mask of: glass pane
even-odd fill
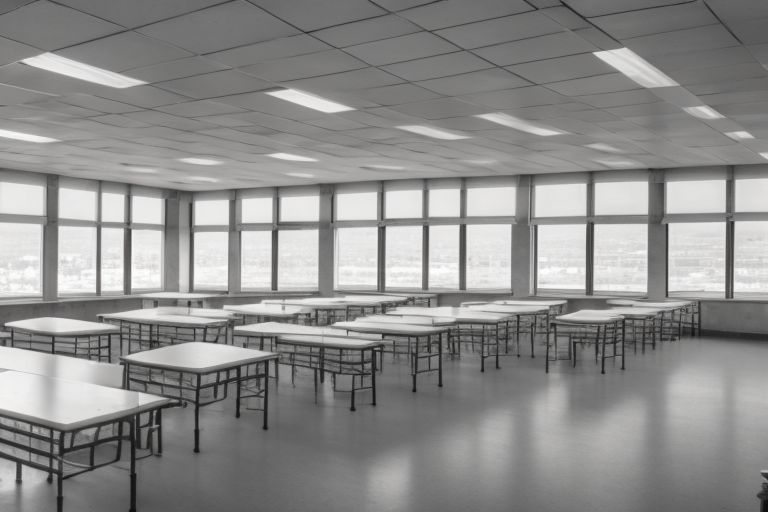
[[[400,218],[422,218],[423,214],[422,212],[423,194],[421,190],[403,190],[401,191],[389,191],[385,192],[385,217],[389,219]]]
[[[132,277],[131,286],[133,290],[162,289],[163,249],[163,240],[162,231],[156,230],[132,230],[132,251],[131,258]]]
[[[492,188],[467,188],[467,216],[514,216],[516,207],[516,187],[496,187]]]
[[[268,197],[266,198],[246,198],[241,200],[242,209],[241,218],[242,223],[273,223],[273,198]]]
[[[538,240],[537,255],[537,285],[539,289],[555,289],[584,290],[586,275],[586,226],[581,224],[574,225],[537,225]]]
[[[423,230],[421,226],[388,226],[386,230],[386,249],[385,266],[386,288],[422,288],[422,256]]]
[[[96,290],[96,227],[82,227],[60,226],[58,243],[59,247],[58,264],[58,294],[95,294]]]
[[[429,201],[428,205],[429,213],[429,217],[460,217],[460,191],[457,189],[435,189],[429,191]]]
[[[140,196],[132,196],[132,222],[140,224],[151,224],[164,225],[164,200],[160,198]]]
[[[272,276],[272,231],[241,231],[241,285],[242,289],[270,289]]]
[[[225,226],[229,226],[229,201],[225,199],[221,200],[194,200],[194,225],[199,226],[210,225]]]
[[[734,293],[768,293],[768,221],[740,221],[735,223],[734,258]]]
[[[459,226],[429,226],[429,288],[447,288],[458,289],[459,285]]]
[[[101,220],[104,222],[125,222],[125,195],[117,193],[108,193],[102,193],[101,214]]]
[[[278,288],[282,290],[291,288],[314,289],[318,288],[318,230],[283,230],[278,233]]]
[[[193,289],[219,290],[226,290],[228,286],[228,232],[199,232],[194,234],[194,261],[193,274],[194,278]]]
[[[595,291],[645,292],[647,288],[647,225],[641,224],[626,225],[614,224],[596,224],[594,228],[594,287]]]
[[[552,185],[537,185],[534,187],[535,197],[535,217],[586,216],[587,184],[554,184]]]
[[[122,293],[124,281],[124,229],[120,228],[102,228],[101,233],[101,288],[102,292],[115,292]]]
[[[726,182],[722,180],[709,180],[707,181],[686,181],[666,183],[666,213],[671,214],[696,213],[714,213],[725,212],[726,190]]]
[[[668,225],[668,292],[724,292],[725,274],[725,223],[721,222],[711,223],[676,223]]]
[[[493,225],[467,225],[466,240],[467,247],[466,284],[468,289],[509,289],[511,285],[511,226],[507,224]]]
[[[0,182],[0,213],[9,214],[42,216],[45,215],[45,186],[23,184],[4,182]]]
[[[365,192],[363,193],[341,193],[336,195],[336,220],[376,220],[378,217],[378,192]]]
[[[360,228],[336,228],[336,287],[376,287],[377,281],[378,227],[362,227]]]
[[[300,196],[294,197],[290,196],[280,198],[280,222],[313,222],[319,220],[319,196],[315,195],[313,196]]]
[[[0,243],[0,297],[5,297],[41,295],[42,225],[36,224],[0,223],[0,240],[7,241],[12,239],[13,243]]]
[[[594,183],[595,205],[595,215],[646,215],[648,212],[648,182],[616,182],[614,183]]]
[[[735,212],[768,212],[768,179],[737,179],[735,182]]]
[[[64,188],[59,188],[59,217],[63,219],[70,219],[96,221],[96,203],[97,193],[94,191]]]

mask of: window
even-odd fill
[[[122,293],[124,286],[124,229],[120,228],[101,228],[101,291],[104,293]]]
[[[666,213],[671,214],[704,213],[718,213],[726,211],[726,180],[705,180],[703,181],[676,181],[666,183]]]
[[[595,215],[647,215],[648,211],[648,182],[601,182],[594,184],[594,211]]]
[[[534,188],[534,203],[535,217],[554,217],[577,216],[586,216],[587,184],[552,184],[550,185],[536,185]]]
[[[229,201],[225,199],[217,200],[196,200],[194,202],[194,226],[229,226]]]
[[[386,231],[386,251],[385,266],[386,288],[422,288],[422,256],[423,228],[419,226],[387,226]]]
[[[27,184],[8,182],[0,182],[0,213],[5,214],[40,216],[46,215],[45,205],[46,201],[45,187],[41,185]]]
[[[458,289],[459,285],[459,226],[451,225],[447,226],[429,226],[429,288],[445,288]]]
[[[466,230],[466,285],[467,289],[509,289],[511,285],[511,226],[507,224],[467,225]]]
[[[423,195],[422,190],[393,190],[385,192],[385,216],[388,219],[405,218],[422,218],[423,214]]]
[[[59,248],[58,267],[58,290],[60,294],[96,294],[96,227],[60,226],[58,244]]]
[[[347,220],[376,220],[378,217],[378,192],[361,192],[359,193],[339,193],[335,195],[336,205],[335,214],[336,220],[342,221]]]
[[[243,198],[241,201],[241,223],[273,223],[273,197],[257,197],[255,198]]]
[[[42,241],[42,225],[30,223],[12,223],[0,222],[0,240],[5,241],[13,240],[13,243],[0,243],[0,297],[31,296],[42,296],[41,277]],[[0,183],[0,189],[7,184]],[[7,208],[8,203],[4,203]]]
[[[164,199],[157,197],[132,196],[132,223],[137,224],[147,224],[164,225]]]
[[[429,217],[460,217],[460,189],[433,189],[429,191],[429,204],[428,202]]]
[[[241,231],[241,289],[246,290],[270,289],[272,284],[272,231]]]
[[[537,252],[537,288],[542,289],[553,289],[584,290],[586,279],[586,225],[576,224],[574,225],[537,225],[537,237],[538,241]]]
[[[594,228],[594,287],[595,291],[614,292],[645,292],[647,288],[647,225],[641,224],[624,225],[620,224],[596,224]]]
[[[278,289],[316,289],[318,285],[318,230],[281,230],[278,235]]]
[[[706,292],[724,292],[725,284],[725,222],[702,222],[700,223],[676,223],[668,225],[668,289],[670,293],[676,292],[680,294]]]
[[[466,192],[467,196],[467,211],[466,213],[468,217],[484,216],[515,216],[516,212],[516,187],[503,186],[502,187],[484,188],[468,188]]]
[[[132,248],[131,275],[132,279],[131,286],[133,290],[153,290],[162,289],[163,285],[162,265],[163,257],[163,232],[159,230],[141,230],[133,229],[132,234]]]
[[[97,221],[96,202],[97,195],[97,191],[65,188],[59,188],[59,218],[63,219]]]
[[[737,179],[735,182],[735,212],[764,212],[768,211],[768,201],[765,199],[768,198],[768,179]]]
[[[102,199],[101,206],[101,222],[110,222],[125,223],[125,194],[103,192],[101,195]]]
[[[286,196],[280,198],[280,222],[317,222],[319,219],[319,195],[310,195],[308,196]]]
[[[768,293],[768,221],[736,221],[734,229],[734,293],[740,293],[763,294]]]
[[[378,234],[378,227],[357,227],[353,228],[336,228],[336,246],[335,250],[336,262],[336,286],[341,288],[348,287],[372,288],[377,286]]]
[[[194,241],[193,272],[194,278],[193,285],[194,289],[223,290],[228,289],[228,232],[215,232],[194,232]]]

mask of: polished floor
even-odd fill
[[[379,406],[362,405],[350,413],[346,395],[334,394],[326,386],[315,405],[310,374],[301,374],[292,388],[285,370],[271,404],[270,431],[261,431],[261,413],[247,412],[236,421],[231,403],[217,404],[203,411],[202,453],[192,454],[191,409],[177,409],[166,412],[165,454],[139,462],[138,510],[142,512],[237,511],[430,512],[498,511],[541,512],[758,511],[759,471],[768,467],[768,394],[766,390],[768,342],[731,339],[688,338],[628,357],[625,372],[611,362],[603,376],[585,353],[576,369],[561,361],[546,376],[542,358],[503,358],[501,369],[480,373],[478,359],[467,353],[459,360],[446,360],[444,388],[437,388],[435,376],[422,379],[418,393],[411,393],[406,362],[393,363],[389,357],[379,381]],[[65,510],[74,512],[123,510],[128,507],[128,477],[125,463],[65,481]],[[43,474],[26,468],[24,484],[15,485],[13,465],[0,461],[0,512],[55,511],[55,487],[46,483]]]

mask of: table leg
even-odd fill
[[[443,357],[443,333],[440,333],[438,337],[438,375],[439,377],[438,382],[438,386],[441,387],[443,386],[443,371],[442,367]]]
[[[133,416],[129,421],[129,427],[130,435],[129,433],[130,453],[130,505],[129,512],[136,512],[136,437],[134,433],[138,428],[138,424],[134,429],[134,424],[136,420]]]
[[[266,430],[268,429],[268,411],[269,379],[269,361],[265,361],[261,364],[264,364],[264,388],[263,411],[263,429]]]
[[[241,388],[241,367],[237,367],[236,370],[236,412],[235,414],[236,418],[240,418],[240,410]]]
[[[199,420],[200,398],[201,379],[201,375],[197,375],[196,382],[195,396],[194,425],[194,452],[199,454]]]

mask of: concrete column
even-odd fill
[[[532,180],[530,176],[520,176],[516,190],[516,223],[512,227],[512,257],[511,261],[512,271],[511,287],[515,296],[524,297],[533,294],[533,257],[531,239],[530,213]]]
[[[42,294],[44,300],[56,300],[58,296],[58,229],[59,177],[55,175],[48,175],[46,186],[46,223],[43,227],[42,281]]]
[[[662,221],[664,214],[665,197],[664,176],[663,171],[658,170],[652,172],[650,176],[649,191],[648,257],[648,280],[647,285],[649,298],[656,300],[664,299],[667,295],[667,226]]]
[[[182,193],[175,193],[166,200],[166,222],[164,238],[164,289],[168,291],[180,291],[185,292],[190,290],[190,231],[191,195]]]
[[[319,216],[319,224],[318,228],[319,232],[318,249],[319,253],[318,266],[318,287],[320,296],[332,296],[334,292],[334,274],[335,270],[334,257],[335,250],[334,233],[332,225],[333,217],[333,187],[330,185],[323,185],[320,187],[319,198],[320,207]]]
[[[241,292],[241,241],[240,232],[235,228],[238,222],[237,215],[237,203],[234,191],[232,191],[229,200],[230,209],[229,220],[229,229],[228,242],[229,246],[228,257],[228,290],[229,294]]]

